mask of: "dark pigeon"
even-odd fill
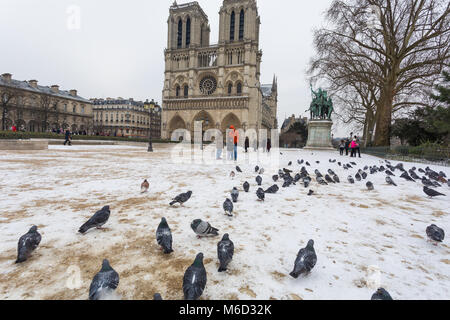
[[[427,186],[430,187],[435,185],[429,180],[424,177],[422,178],[422,182],[424,186]]]
[[[351,162],[349,163],[355,166],[358,165],[354,162]]]
[[[328,185],[328,184],[323,178],[319,177],[315,179],[317,180],[317,182],[321,185]]]
[[[89,300],[100,300],[104,298],[107,294],[111,293],[118,287],[119,281],[119,276],[117,272],[111,267],[108,260],[104,258],[101,270],[95,275],[91,283],[89,293]]]
[[[386,176],[386,179],[385,179],[388,184],[390,185],[397,186],[394,181],[389,177],[391,176]]]
[[[261,188],[259,188],[256,193],[257,196],[259,200],[264,201],[265,201],[265,193],[263,189]]]
[[[203,253],[199,253],[196,257],[194,262],[186,271],[183,278],[183,284],[184,300],[197,300],[202,294],[206,286],[207,280],[207,275],[206,270],[203,264]]]
[[[415,181],[415,180],[411,178],[407,172],[406,171],[401,174],[403,175],[400,175],[400,177],[408,181],[416,182]]]
[[[310,163],[308,162],[304,163],[308,166],[310,166]]]
[[[100,229],[108,220],[110,216],[110,208],[109,206],[105,206],[100,210],[95,213],[87,222],[80,227],[79,232],[83,234],[87,232],[89,230],[93,228],[95,228]]]
[[[371,191],[374,190],[374,186],[372,182],[368,181],[366,184],[366,186],[370,192]]]
[[[279,177],[278,175],[273,175],[275,176],[272,176],[273,181],[276,182],[278,181]]]
[[[156,238],[158,245],[160,245],[162,249],[163,249],[165,254],[169,254],[173,252],[172,247],[172,236],[171,231],[166,220],[167,219],[163,217],[157,229],[156,234]]]
[[[360,174],[358,173],[356,173],[355,177],[357,181],[361,181],[361,179],[362,179]]]
[[[309,189],[308,196],[310,196],[314,194],[314,191],[310,190]]]
[[[233,210],[234,208],[233,203],[230,199],[226,199],[224,203],[223,204],[223,208],[227,216],[232,217],[233,215]]]
[[[233,202],[236,203],[237,203],[239,195],[239,192],[237,188],[235,186],[231,192],[231,197]]]
[[[326,173],[325,178],[328,183],[333,183],[334,185],[335,181],[327,174]]]
[[[416,180],[420,180],[421,179],[415,172],[415,171],[410,170],[410,172],[409,172],[411,177]]]
[[[180,205],[182,205],[190,199],[192,195],[192,191],[188,191],[187,193],[183,193],[174,198],[172,202],[171,201],[170,206],[172,206],[176,203],[180,203]]]
[[[310,180],[305,178],[304,180],[303,178],[304,187],[307,188],[309,187],[310,181]]]
[[[396,176],[389,170],[385,170],[385,173],[390,176]]]
[[[429,226],[428,226],[426,230],[426,233],[429,240],[435,242],[441,242],[443,241],[445,237],[445,233],[444,230],[433,224]]]
[[[248,193],[249,191],[250,186],[248,182],[246,182],[248,181],[244,182],[243,187],[245,192]]]
[[[219,266],[218,272],[222,272],[227,271],[228,264],[231,262],[234,254],[234,243],[229,239],[229,235],[225,234],[222,239],[218,244],[217,247],[218,257],[220,264],[220,268]]]
[[[288,164],[288,166],[292,166],[292,162],[291,160]]]
[[[161,296],[161,294],[157,293],[155,293],[154,296],[153,300],[158,301],[156,300],[162,301],[163,300]]]
[[[255,173],[258,173],[260,169],[259,166],[256,166],[255,169]]]
[[[368,176],[366,172],[362,172],[361,175],[363,177],[361,178],[365,180],[367,177]]]
[[[354,184],[355,182],[355,181],[352,176],[348,176],[347,181],[348,179],[349,183]]]
[[[383,288],[380,288],[372,295],[371,300],[393,300],[389,293]]]
[[[333,175],[333,179],[335,183],[340,183],[340,180],[338,176],[337,175]]]
[[[290,169],[283,168],[283,172],[286,174],[289,174],[293,172],[294,171],[288,170]]]
[[[276,184],[268,188],[265,192],[265,193],[274,194],[278,192],[279,190],[278,184],[277,186]]]
[[[317,261],[317,257],[314,248],[314,241],[310,239],[306,247],[301,249],[298,253],[294,266],[294,270],[290,274],[293,278],[297,279],[301,274],[308,273],[313,269]]]
[[[219,230],[213,227],[207,222],[203,221],[200,219],[196,219],[191,223],[191,227],[194,232],[199,236],[197,237],[210,237],[219,236],[218,232]]]
[[[255,180],[256,180],[257,183],[259,187],[260,185],[261,187],[262,181],[262,177],[258,175]]]
[[[242,173],[242,171],[240,167],[238,166],[236,166],[236,171],[240,173]]]
[[[15,263],[21,263],[26,261],[31,255],[33,251],[37,248],[41,241],[41,235],[37,230],[37,226],[32,226],[27,233],[20,237],[18,244],[18,253],[17,258]]]
[[[445,194],[440,193],[433,189],[429,188],[426,186],[424,186],[423,189],[424,193],[428,195],[431,198],[439,196],[445,196]]]

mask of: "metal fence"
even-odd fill
[[[428,164],[433,164],[437,165],[450,166],[450,148],[440,147],[416,147],[404,146],[392,147],[386,146],[388,147],[372,147],[362,148],[361,152],[371,155],[379,157],[388,159],[401,161],[416,162]]]

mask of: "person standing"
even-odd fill
[[[355,158],[356,156],[356,152],[358,152],[358,157],[361,158],[360,147],[360,143],[358,138],[357,137],[357,136],[354,137],[355,145]]]
[[[71,134],[69,130],[67,129],[65,133],[65,138],[64,147],[68,142],[69,146],[73,145],[71,143]]]
[[[221,138],[216,138],[215,136],[216,152],[216,160],[222,160],[221,155],[222,155],[223,147],[223,141],[221,141]]]
[[[267,139],[267,152],[270,153],[271,147],[271,139],[269,139],[271,138]]]
[[[341,140],[341,142],[339,146],[340,150],[340,155],[343,156],[345,147],[345,141],[343,140]],[[347,153],[348,155],[348,151],[347,149]]]
[[[345,143],[345,146],[346,156],[350,155],[349,154],[350,140],[347,138],[344,143]]]
[[[12,131],[15,132],[17,132],[17,128],[14,124],[12,127]]]
[[[248,153],[249,143],[249,139],[248,135],[245,139],[245,153]]]
[[[230,127],[231,131],[232,130],[230,133],[230,137],[232,138],[233,145],[232,154],[231,153],[232,157],[234,152],[234,161],[237,161],[237,149],[239,140],[239,136],[238,132],[232,124]]]

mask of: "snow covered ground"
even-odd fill
[[[255,163],[240,165],[244,172],[233,179],[229,177],[233,164],[175,164],[170,161],[170,145],[157,145],[155,153],[149,155],[144,147],[118,146],[51,146],[48,151],[22,152],[2,152],[0,158],[0,299],[87,299],[90,282],[99,269],[104,258],[108,258],[121,277],[117,293],[121,299],[152,299],[154,292],[161,292],[163,299],[183,299],[182,280],[184,272],[199,251],[204,253],[208,279],[203,299],[370,299],[378,284],[370,285],[379,270],[379,285],[388,290],[394,299],[450,299],[450,247],[447,239],[437,247],[426,241],[425,228],[433,222],[450,233],[449,204],[450,189],[446,186],[438,189],[448,196],[429,200],[422,192],[422,182],[408,182],[398,177],[392,177],[399,187],[387,186],[384,173],[369,175],[368,179],[375,184],[375,191],[367,191],[364,181],[352,185],[347,182],[347,177],[366,165],[380,165],[380,159],[364,155],[362,159],[351,160],[336,153],[295,150],[282,150],[279,167],[284,168],[292,160],[294,173],[300,170],[297,159],[304,159],[312,164],[307,169],[313,178],[310,188],[315,191],[314,197],[305,196],[309,190],[300,185],[284,188],[274,195],[267,195],[264,203],[256,200]],[[228,232],[235,245],[235,255],[227,273],[218,273],[217,242],[222,238],[198,239],[190,228],[191,221],[198,218],[208,221],[220,230],[220,236]],[[305,246],[309,239],[314,239],[318,262],[310,275],[294,279],[289,276],[299,249]],[[17,241],[35,223],[42,235],[42,243],[28,261],[19,265],[15,264]],[[92,230],[85,235],[77,233],[79,227],[96,211],[105,205],[111,205],[111,216],[105,230]],[[168,256],[162,254],[155,240],[155,232],[162,216],[167,218],[174,240],[174,253]],[[229,218],[223,215],[222,205],[235,185],[241,191],[239,201],[235,206],[235,217]],[[314,171],[317,167],[324,175],[329,167],[340,176],[341,184],[320,186],[315,182]],[[182,207],[169,207],[168,203],[175,195],[190,190],[194,191],[191,200]],[[329,158],[346,163],[354,161],[359,165],[348,171],[328,162]],[[266,169],[263,178],[264,190],[273,184],[271,177],[279,171]],[[145,177],[150,181],[150,193],[140,195],[140,185]],[[245,180],[251,184],[250,193],[244,193],[241,186]],[[424,169],[426,165],[405,163],[406,170],[414,166]],[[442,170],[450,177],[449,168],[430,166],[434,170]]]

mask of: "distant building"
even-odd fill
[[[307,141],[307,118],[297,118],[293,115],[286,119],[283,123],[281,128],[280,137],[280,147],[285,148],[300,148],[304,147]]]
[[[84,132],[88,134],[92,133],[93,123],[93,119],[92,102],[78,95],[77,90],[64,91],[60,89],[58,85],[46,86],[38,85],[38,80],[21,81],[12,79],[12,74],[6,73],[0,76],[0,130],[5,116],[5,127],[9,131],[14,124],[19,131],[42,132],[46,132],[69,129],[73,132]]]
[[[102,99],[91,99],[93,106],[94,133],[98,135],[140,138],[149,138],[150,118],[149,105],[141,101],[135,101],[131,98],[129,99],[119,98],[115,99],[110,98]]]

